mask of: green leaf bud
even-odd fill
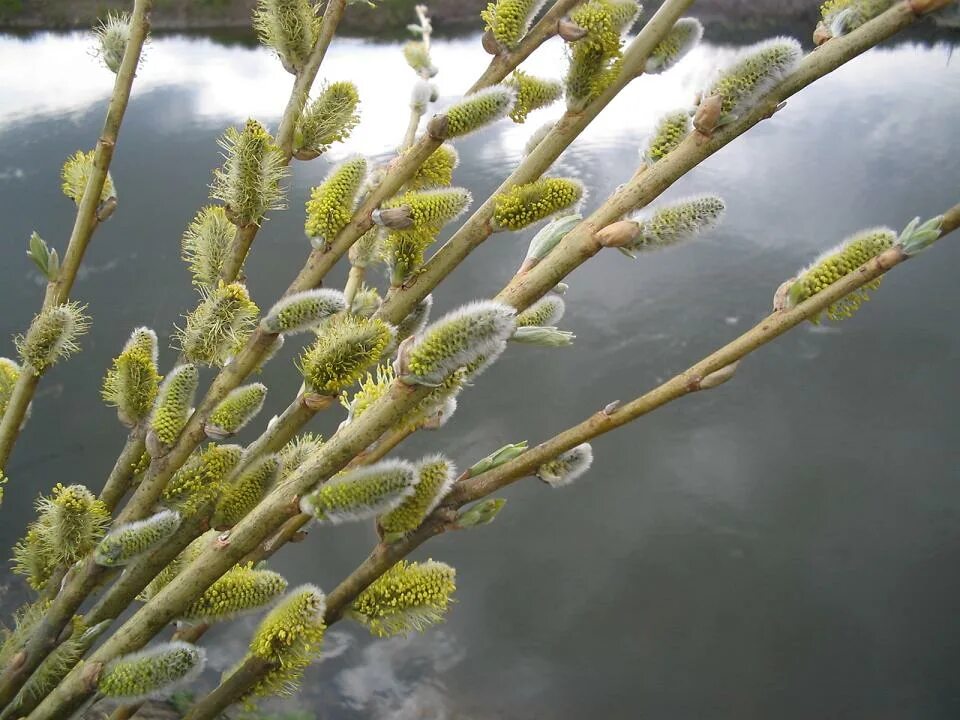
[[[829,28],[832,37],[839,37],[855,29],[893,6],[896,0],[828,0],[821,5],[821,16],[825,25]]]
[[[223,206],[208,205],[199,211],[184,233],[181,240],[182,258],[189,266],[194,285],[209,292],[215,291],[219,284],[221,271],[228,256],[237,231],[236,227],[228,218]]]
[[[410,563],[402,559],[387,571],[360,594],[351,606],[349,616],[367,627],[371,634],[380,637],[403,635],[415,630],[422,632],[426,627],[443,621],[455,588],[456,570],[447,564],[430,560],[420,563]]]
[[[156,402],[150,420],[150,431],[156,442],[148,441],[148,449],[154,458],[162,453],[164,448],[169,448],[175,443],[189,416],[199,381],[199,374],[196,366],[192,364],[176,366],[160,385]]]
[[[526,440],[519,443],[511,444],[506,445],[482,459],[470,467],[467,473],[468,477],[474,477],[491,470],[522,455],[528,448],[528,444]]]
[[[322,437],[313,433],[304,433],[288,442],[280,451],[279,456],[281,465],[280,476],[281,481],[285,479],[299,468],[302,464],[316,455],[322,447],[323,441]]]
[[[358,90],[351,81],[334,82],[323,88],[319,96],[305,108],[298,119],[295,134],[295,156],[302,160],[308,160],[325,153],[335,142],[342,142],[348,138],[360,120],[358,109],[360,102]]]
[[[276,303],[261,323],[265,330],[272,333],[294,334],[315,330],[319,325],[332,316],[342,312],[346,309],[346,302],[342,292],[332,289],[319,289],[305,291],[286,296]]]
[[[129,13],[118,13],[110,12],[105,19],[94,29],[93,33],[97,43],[96,54],[108,69],[114,73],[118,73],[130,37],[131,27],[131,17]]]
[[[506,83],[516,89],[516,102],[510,114],[511,119],[521,125],[526,119],[529,113],[548,106],[559,100],[563,93],[563,84],[558,81],[540,78],[534,76],[517,69]]]
[[[31,234],[28,244],[28,249],[27,254],[49,282],[56,281],[59,274],[60,264],[59,258],[56,249],[51,250],[45,241],[34,230]]]
[[[218,529],[231,528],[243,519],[264,497],[268,488],[272,486],[278,476],[280,468],[280,455],[270,454],[256,460],[237,475],[224,483],[211,522],[211,526]]]
[[[205,449],[192,455],[176,473],[165,488],[162,498],[164,504],[175,509],[184,517],[192,516],[219,498],[226,478],[239,462],[244,449],[238,445],[210,445]]]
[[[428,49],[424,42],[420,41],[408,41],[402,48],[403,55],[408,64],[416,73],[422,77],[427,78],[433,77],[437,73],[437,69],[433,65]]]
[[[846,239],[839,245],[823,253],[812,264],[800,271],[787,293],[787,307],[793,307],[814,296],[891,247],[897,241],[897,234],[889,228],[879,227],[860,232]],[[862,303],[869,299],[869,291],[879,287],[882,278],[878,277],[829,306],[826,311],[829,318],[839,320],[852,316]],[[820,318],[814,318],[813,322],[818,322]]]
[[[157,365],[158,342],[154,330],[141,326],[133,331],[120,354],[114,360],[103,381],[101,394],[105,403],[109,406],[116,407],[121,422],[131,427],[149,415],[157,396],[160,380]]]
[[[172,641],[116,658],[107,664],[99,676],[97,690],[102,696],[129,703],[164,697],[177,688],[190,682],[202,672],[206,658],[205,649],[180,641]]]
[[[552,460],[541,465],[535,473],[538,478],[552,487],[559,487],[569,485],[584,474],[591,466],[593,459],[592,446],[588,443],[584,443],[562,453]]]
[[[502,84],[486,88],[467,96],[446,111],[447,126],[445,138],[462,137],[504,118],[512,109],[516,99],[515,92],[511,87]]]
[[[499,45],[506,49],[514,49],[529,30],[531,23],[544,4],[545,0],[497,0],[488,4],[486,9],[481,12],[481,17],[486,25],[484,29],[491,32]]]
[[[366,176],[367,164],[363,157],[357,156],[343,161],[332,169],[323,182],[312,190],[310,199],[306,203],[306,215],[305,230],[307,236],[328,243],[348,224],[353,214],[356,196],[363,181]]]
[[[936,216],[921,224],[919,217],[914,218],[898,236],[897,244],[909,258],[924,250],[941,236],[943,216]]]
[[[657,74],[665,72],[675,65],[691,50],[699,43],[703,34],[703,27],[699,20],[692,18],[680,18],[674,25],[666,36],[654,49],[648,58],[643,71],[648,74]]]
[[[92,150],[88,152],[78,151],[66,160],[61,170],[62,192],[79,206],[90,175],[93,170],[94,154]],[[101,192],[100,203],[116,195],[115,188],[110,173],[108,172]]]
[[[395,508],[380,518],[380,525],[387,534],[404,534],[417,528],[422,522],[440,503],[452,487],[457,473],[455,465],[441,454],[426,456],[416,464],[417,481],[412,494],[407,497]]]
[[[516,329],[514,308],[494,301],[477,301],[463,306],[447,314],[431,325],[416,337],[401,360],[399,378],[408,384],[438,385],[460,368],[481,358],[497,358],[505,346],[505,342]]]
[[[126,565],[150,551],[168,539],[179,528],[181,519],[178,512],[165,509],[147,518],[122,525],[108,533],[99,543],[95,552],[95,562],[100,565],[110,567]]]
[[[292,589],[266,616],[257,628],[250,642],[249,651],[251,655],[271,663],[273,669],[255,685],[247,697],[261,697],[290,694],[296,690],[306,667],[319,657],[325,630],[324,615],[327,602],[322,591],[316,586],[307,584]]]
[[[582,199],[584,192],[583,184],[576,179],[547,177],[529,183],[517,185],[495,196],[493,222],[496,229],[518,230],[570,208]]]
[[[718,95],[721,99],[721,111],[724,115],[735,116],[740,114],[793,70],[802,58],[802,50],[800,44],[793,38],[782,37],[760,42],[743,50],[742,58],[720,72],[717,78],[702,95],[703,99]]]
[[[260,383],[252,383],[234,389],[218,404],[205,423],[205,432],[208,437],[214,440],[222,440],[237,433],[261,412],[267,393],[267,387]]]
[[[718,225],[722,219],[725,209],[724,201],[716,196],[704,195],[684,199],[667,206],[655,210],[646,217],[638,218],[639,231],[637,236],[624,248],[629,251],[655,250],[689,240],[701,233]]]
[[[177,330],[177,339],[184,356],[192,362],[224,367],[244,345],[255,327],[259,316],[259,308],[251,299],[245,285],[235,282],[228,284],[221,283],[213,292],[201,288],[201,301],[195,310],[186,316],[185,328]]]
[[[487,499],[475,504],[461,513],[458,517],[456,524],[459,528],[477,527],[491,523],[495,519],[506,503],[506,499],[498,498]]]
[[[225,573],[206,590],[182,615],[183,620],[211,623],[226,620],[250,612],[258,610],[272,603],[286,590],[287,582],[279,573],[264,569],[254,569],[253,563],[237,564]]]
[[[253,14],[253,27],[257,32],[261,43],[275,51],[279,57],[284,68],[289,72],[296,75],[304,66],[311,52],[319,31],[320,21],[310,0],[259,0]]]
[[[25,335],[20,335],[15,338],[15,343],[23,365],[28,367],[36,375],[40,375],[60,360],[71,355],[80,349],[76,342],[79,337],[86,333],[90,325],[90,318],[83,312],[87,307],[76,302],[69,302],[45,309],[35,316]]]
[[[20,376],[21,370],[20,366],[14,361],[4,357],[0,357],[0,418],[4,413],[8,403],[18,380]]]
[[[581,214],[571,214],[556,218],[541,229],[530,242],[527,253],[518,273],[526,272],[550,253],[553,249],[582,219]]]
[[[323,483],[315,490],[301,499],[300,509],[320,521],[334,524],[357,521],[383,514],[395,508],[407,497],[413,493],[418,478],[415,467],[409,462],[403,460],[389,459],[367,466],[349,470]]]
[[[325,325],[324,331],[317,339],[299,358],[298,367],[303,375],[307,392],[333,397],[360,379],[368,368],[375,364],[393,338],[393,328],[379,318],[370,319],[349,315],[343,315],[335,318]]]
[[[230,126],[218,142],[224,151],[225,161],[223,167],[214,171],[214,181],[211,187],[211,197],[227,204],[227,217],[239,227],[255,224],[259,225],[263,217],[268,211],[283,208],[283,193],[279,183],[288,173],[282,152],[274,145],[273,138],[259,122],[250,119],[242,131]]]
[[[536,302],[517,316],[516,324],[518,328],[534,326],[546,327],[556,325],[563,317],[565,310],[565,303],[561,297],[554,295],[547,295]]]
[[[691,131],[691,121],[688,111],[675,111],[662,117],[655,128],[646,148],[643,152],[643,157],[646,163],[651,164],[655,163],[674,150]]]
[[[414,176],[406,185],[409,190],[417,191],[447,186],[451,184],[454,170],[459,165],[459,156],[455,148],[448,143],[444,143],[431,153],[417,171]]]
[[[511,338],[512,341],[544,347],[564,347],[572,345],[576,337],[572,332],[560,330],[556,327],[527,326],[519,328]]]

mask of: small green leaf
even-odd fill
[[[528,449],[528,445],[527,441],[523,441],[515,444],[509,444],[497,450],[472,466],[468,471],[468,477],[473,477],[493,469],[519,456]]]
[[[406,26],[408,31],[415,35],[419,36],[423,34],[423,28],[419,25],[413,24],[409,24]]]
[[[458,518],[456,524],[459,528],[463,528],[481,526],[491,523],[496,517],[506,503],[506,499],[500,498],[492,498],[481,502],[474,505],[461,514]]]

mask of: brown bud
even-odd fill
[[[413,220],[410,206],[406,205],[402,205],[394,208],[380,209],[375,210],[372,214],[372,219],[375,224],[390,229],[399,230],[408,228],[413,225]]]
[[[204,426],[204,432],[209,439],[216,441],[222,441],[232,436],[234,434],[227,431],[223,428],[207,421]]]
[[[170,449],[160,441],[155,431],[151,430],[147,434],[145,441],[146,448],[151,458],[156,458],[166,454]]]
[[[779,286],[775,293],[773,300],[773,312],[780,312],[788,308],[788,295],[790,289],[796,280],[796,278],[790,278]]]
[[[738,367],[740,361],[738,360],[708,375],[700,380],[699,385],[699,389],[703,390],[717,387],[729,381],[734,375]]]
[[[493,34],[492,30],[488,30],[483,33],[481,42],[484,51],[491,55],[495,56],[501,53],[503,49]]]
[[[693,120],[693,124],[696,130],[707,137],[711,136],[718,125],[722,111],[723,98],[719,95],[713,95],[701,100]]]
[[[398,347],[397,354],[393,364],[393,368],[398,379],[407,375],[407,361],[411,345],[414,342],[415,336],[410,336],[403,340]]]
[[[557,28],[557,34],[564,40],[568,42],[575,42],[584,38],[587,34],[586,30],[568,18],[563,18],[558,21]]]
[[[306,392],[301,397],[301,403],[307,408],[314,411],[320,411],[325,409],[331,405],[336,398],[332,396],[324,395],[316,393]]]
[[[96,689],[99,677],[103,668],[103,663],[99,662],[85,662],[80,673],[80,680],[82,684],[88,691],[92,691]]]
[[[515,274],[518,275],[522,275],[526,273],[538,264],[539,260],[534,257],[526,258],[519,267]]]
[[[307,149],[299,149],[294,152],[294,157],[298,160],[305,161],[309,161],[319,157],[321,153],[315,150]]]
[[[96,213],[97,220],[100,222],[105,222],[114,212],[119,202],[115,196],[111,196],[102,202],[99,206]]]
[[[609,248],[616,247],[625,247],[635,240],[639,232],[639,223],[627,220],[622,220],[613,223],[601,229],[594,235],[594,239],[598,242],[600,246]]]
[[[813,35],[813,42],[818,47],[832,38],[833,36],[828,27],[821,21],[819,21],[815,29]]]
[[[433,116],[427,125],[427,131],[430,137],[435,140],[445,140],[449,132],[449,122],[446,114],[438,114]]]

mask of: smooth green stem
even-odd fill
[[[567,110],[547,135],[500,186],[429,260],[411,282],[400,288],[391,288],[378,314],[390,323],[399,323],[477,247],[493,233],[491,222],[494,213],[495,197],[515,186],[531,182],[540,177],[627,84],[640,75],[648,57],[681,16],[692,4],[694,0],[667,0],[625,50],[619,75],[601,94],[582,110]]]
[[[347,281],[344,287],[344,293],[346,304],[348,309],[352,307],[353,302],[365,278],[365,266],[351,265]]]
[[[100,498],[111,513],[118,507],[120,502],[128,491],[134,475],[134,471],[145,451],[146,422],[141,422],[130,431],[124,447],[108,477],[103,489],[100,494]]]
[[[183,720],[212,720],[218,717],[222,712],[249,692],[272,671],[276,668],[276,664],[267,660],[254,656],[248,656],[239,667],[234,670],[210,693],[196,702],[185,715]]]
[[[220,272],[220,279],[227,284],[234,282],[240,275],[244,263],[259,230],[259,225],[252,223],[238,228]]]
[[[22,368],[9,400],[0,420],[0,473],[4,469],[12,451],[14,445],[25,422],[28,410],[40,380],[40,374],[27,364],[23,364]]]

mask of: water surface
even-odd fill
[[[960,510],[958,411],[957,243],[952,238],[893,273],[857,317],[840,325],[801,328],[745,360],[733,383],[683,400],[595,442],[595,468],[578,485],[558,492],[529,479],[507,490],[508,505],[494,526],[438,539],[418,552],[458,567],[458,601],[446,624],[419,637],[375,642],[345,622],[329,633],[326,660],[311,670],[303,696],[289,703],[328,718],[783,718],[955,718],[958,713]],[[513,348],[463,400],[450,426],[409,440],[400,454],[413,458],[442,449],[464,467],[506,442],[543,440],[616,399],[629,400],[683,369],[766,315],[774,289],[813,256],[859,228],[931,216],[958,201],[960,162],[956,152],[960,73],[949,46],[902,43],[872,51],[790,100],[787,108],[720,152],[666,191],[664,200],[708,191],[722,193],[729,207],[724,226],[699,242],[634,261],[606,252],[572,275],[564,326],[579,336],[574,349]],[[98,398],[99,379],[132,327],[150,323],[165,337],[192,302],[188,275],[179,259],[179,234],[205,199],[222,129],[252,115],[275,128],[291,79],[265,51],[197,39],[165,38],[153,41],[130,105],[113,167],[121,208],[95,236],[75,291],[95,318],[82,354],[46,375],[9,471],[0,546],[7,548],[24,532],[35,496],[59,481],[101,486],[125,435]],[[42,282],[22,251],[32,229],[62,250],[74,210],[58,190],[58,169],[68,153],[94,144],[113,77],[96,64],[82,35],[41,35],[26,39],[0,36],[0,239],[6,258],[0,266],[0,338],[25,328],[41,298]],[[284,288],[309,251],[302,229],[302,203],[333,162],[355,151],[385,157],[403,133],[411,76],[396,47],[346,39],[333,45],[322,77],[359,83],[364,118],[351,140],[322,159],[294,167],[287,212],[274,214],[259,237],[248,267],[252,296],[266,306]],[[633,173],[638,149],[661,113],[687,105],[714,67],[730,59],[737,48],[706,43],[666,76],[642,78],[625,91],[558,162],[556,172],[581,177],[591,189],[590,210]],[[317,529],[274,561],[293,583],[311,580],[329,590],[364,557],[373,540],[370,527]],[[520,126],[503,125],[463,140],[457,180],[483,198],[515,167],[530,131],[560,112],[547,109]],[[497,292],[519,264],[532,232],[491,237],[434,295],[439,310]],[[435,43],[442,103],[450,101],[476,78],[485,63],[476,37]],[[285,406],[299,385],[291,343],[263,375],[272,390],[264,419]],[[230,666],[242,652],[249,633],[230,626],[211,635],[214,671]],[[551,44],[531,59],[532,72],[561,73],[562,49]],[[26,596],[20,581],[6,575],[3,604],[10,608]],[[314,428],[329,435],[342,417],[335,411],[317,420]],[[341,266],[329,283],[341,287],[346,271]]]

